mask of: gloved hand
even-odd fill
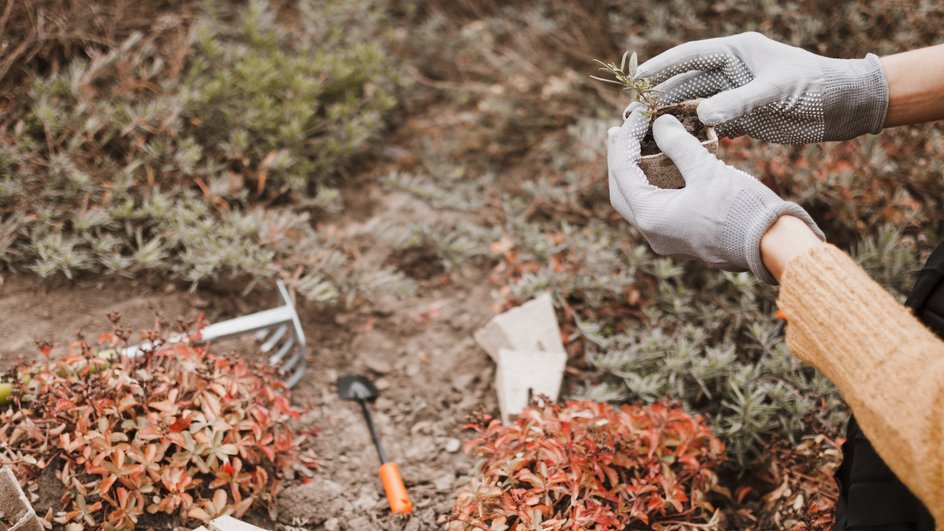
[[[727,37],[689,42],[670,49],[638,66],[636,77],[650,78],[653,84],[661,84],[660,104],[669,104],[697,98],[706,98],[698,107],[699,118],[705,124],[715,126],[720,135],[733,137],[746,134],[769,142],[795,144],[850,139],[865,133],[877,133],[883,128],[888,104],[888,87],[883,68],[877,56],[869,54],[863,59],[839,59],[827,58],[771,40],[758,33],[750,32]],[[633,110],[631,104],[624,116]]]
[[[805,222],[819,238],[825,240],[824,235],[806,211],[794,203],[785,201],[752,176],[723,163],[705,149],[695,137],[689,134],[675,117],[667,115],[659,117],[653,125],[653,133],[657,144],[679,169],[687,184],[684,188],[675,190],[661,189],[651,185],[638,165],[640,158],[640,144],[649,124],[641,108],[633,111],[621,127],[609,129],[608,164],[610,199],[615,209],[641,232],[656,253],[673,257],[696,258],[727,271],[751,271],[762,281],[772,284],[777,283],[763,264],[760,252],[760,240],[770,226],[782,215],[793,215]]]

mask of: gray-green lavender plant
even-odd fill
[[[42,277],[98,272],[129,275],[145,271],[163,271],[193,285],[232,277],[245,278],[250,288],[255,281],[302,268],[297,288],[306,298],[327,303],[356,292],[374,291],[398,283],[395,272],[378,281],[372,272],[349,271],[350,263],[337,242],[321,238],[306,212],[325,213],[339,210],[340,198],[335,187],[348,161],[380,134],[401,81],[384,51],[385,28],[382,6],[373,0],[313,2],[303,0],[291,7],[299,13],[290,33],[277,22],[275,10],[262,0],[234,10],[215,4],[192,26],[188,41],[163,44],[161,33],[136,34],[114,49],[68,65],[57,74],[34,80],[28,100],[3,120],[8,126],[0,136],[0,268],[32,271]],[[264,209],[252,206],[258,196],[267,201],[284,196],[286,207]]]
[[[598,60],[593,60],[600,65],[600,70],[610,75],[611,77],[590,76],[594,79],[621,86],[623,90],[629,93],[634,101],[643,105],[645,115],[651,119],[655,114],[658,107],[659,91],[652,86],[648,78],[635,79],[638,65],[638,58],[636,52],[627,52],[623,54],[620,65],[613,63],[608,63]]]

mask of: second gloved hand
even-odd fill
[[[838,59],[828,58],[771,40],[758,33],[749,32],[727,37],[688,42],[671,49],[640,65],[636,75],[660,84],[660,104],[669,104],[696,98],[706,98],[698,107],[699,118],[705,123],[714,126],[721,136],[749,135],[770,142],[794,144],[849,139],[865,133],[876,133],[883,127],[888,104],[888,87],[880,60],[872,53],[863,59]]]
[[[677,119],[668,115],[658,118],[653,125],[653,133],[658,146],[678,167],[686,183],[683,189],[665,190],[651,185],[638,165],[640,158],[640,142],[646,132],[648,121],[639,108],[631,114],[621,127],[609,130],[608,151],[609,186],[611,202],[615,209],[642,233],[656,253],[676,257],[699,259],[727,271],[752,271],[759,279],[771,284],[777,283],[764,266],[760,252],[760,240],[767,230],[780,216],[791,215],[804,221],[821,239],[826,239],[808,213],[795,203],[785,201],[753,177],[722,162],[706,150],[696,138],[688,133]]]

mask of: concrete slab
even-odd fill
[[[267,530],[247,523],[229,516],[222,516],[211,521],[208,525],[209,531],[267,531]]]
[[[2,520],[10,524],[9,531],[44,531],[43,526],[21,488],[16,478],[8,467],[1,467],[0,472],[0,516]]]
[[[498,395],[502,421],[506,425],[527,406],[531,397],[538,395],[545,395],[551,400],[557,400],[560,390],[567,359],[566,351],[515,350],[502,348],[498,352],[498,367],[496,373],[496,388]]]
[[[551,295],[546,292],[526,303],[496,316],[473,335],[477,342],[488,353],[497,364],[499,350],[503,348],[518,350],[544,351],[566,353],[562,342]]]

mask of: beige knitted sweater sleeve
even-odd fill
[[[876,283],[844,253],[833,246],[824,244],[790,260],[782,277],[779,304],[788,321],[785,341],[792,352],[824,373],[837,387],[855,415],[861,428],[879,454],[896,474],[926,506],[939,524],[944,522],[944,343],[928,330],[902,305]]]

